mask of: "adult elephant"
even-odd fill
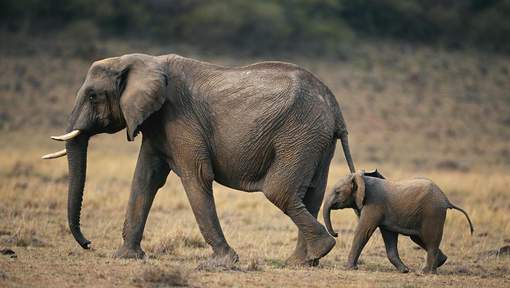
[[[123,229],[123,245],[116,251],[116,256],[124,258],[140,258],[144,256],[140,244],[147,217],[156,192],[165,183],[168,173],[173,170],[181,179],[200,230],[206,242],[212,247],[214,260],[238,261],[238,256],[225,240],[216,212],[212,189],[213,180],[235,189],[246,191],[262,191],[266,197],[292,219],[299,229],[297,247],[288,260],[288,264],[315,264],[335,246],[335,240],[316,219],[323,197],[330,163],[337,139],[341,139],[345,155],[351,172],[355,171],[349,150],[345,122],[334,96],[328,88],[311,73],[295,65],[281,62],[264,62],[241,67],[223,67],[175,55],[153,56],[141,54],[131,54],[98,61],[92,64],[78,93],[66,135],[51,137],[66,142],[66,149],[43,157],[52,158],[67,155],[69,167],[68,216],[70,229],[77,242],[84,248],[88,248],[90,243],[82,234],[80,228],[80,215],[86,171],[87,144],[90,136],[101,133],[114,133],[126,128],[128,141],[132,141],[140,131],[143,137],[133,181]]]

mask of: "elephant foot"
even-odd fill
[[[402,267],[398,267],[397,270],[401,273],[409,273],[409,268],[405,266],[400,266]]]
[[[344,266],[345,269],[348,270],[358,270],[358,266],[356,264],[350,263],[346,263]]]
[[[324,230],[320,237],[314,240],[307,243],[307,259],[312,261],[317,260],[321,258],[330,252],[332,248],[336,245],[336,239]]]
[[[447,261],[448,257],[444,254],[441,252],[440,252],[437,259],[437,267],[440,267],[441,266]]]
[[[115,252],[113,256],[114,258],[129,259],[142,259],[145,257],[145,253],[141,248],[140,246],[133,248],[129,248],[123,245]]]
[[[426,267],[424,269],[423,267],[422,273],[425,274],[437,274],[437,270],[435,269],[430,268]]]
[[[289,257],[285,262],[286,266],[293,267],[315,267],[319,265],[319,259],[309,260],[306,259],[306,255],[296,255],[296,253],[295,253]]]
[[[239,261],[239,256],[232,248],[228,248],[225,252],[214,252],[212,256],[207,260],[203,262],[198,265],[197,270],[203,270],[207,271],[216,270],[234,270],[236,267],[236,265]]]
[[[293,267],[308,266],[312,266],[312,261],[308,260],[307,259],[307,255],[306,246],[300,246],[302,247],[297,247],[290,257],[287,258],[285,262],[286,267],[287,266]]]

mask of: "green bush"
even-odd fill
[[[510,0],[259,0],[255,1],[243,0],[148,0],[144,1],[128,0],[2,0],[0,4],[0,31],[40,34],[66,31],[68,37],[74,30],[76,39],[81,39],[82,33],[114,37],[144,37],[165,43],[181,43],[194,45],[203,50],[214,51],[230,50],[258,54],[288,52],[320,54],[335,54],[345,45],[357,38],[385,38],[458,47],[467,46],[506,52],[510,52]]]

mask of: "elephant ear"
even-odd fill
[[[363,175],[376,178],[385,179],[386,179],[376,168],[375,170],[366,172],[367,171],[364,171]]]
[[[141,124],[152,114],[160,109],[166,100],[166,95],[165,91],[168,84],[168,77],[163,66],[155,57],[141,54],[124,55],[120,59],[122,69],[118,76],[117,85],[120,92],[120,104],[122,112],[126,122],[128,141],[133,141],[140,129]]]
[[[353,179],[353,191],[355,191],[354,195],[355,199],[355,203],[357,207],[361,210],[364,204],[365,192],[365,183],[364,181],[361,173],[355,173]]]

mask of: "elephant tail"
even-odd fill
[[[348,141],[348,133],[345,121],[339,106],[338,105],[335,96],[330,92],[332,102],[336,105],[332,105],[333,109],[333,113],[335,116],[335,137],[341,141],[342,146],[345,158],[349,167],[350,173],[355,173],[356,171],[353,160],[352,158]]]
[[[347,131],[343,131],[339,136],[339,138],[341,142],[345,158],[347,162],[351,173],[355,173],[356,172],[355,168],[350,151],[348,140]]]
[[[466,211],[461,208],[450,203],[449,204],[449,209],[454,209],[459,211],[463,213],[467,219],[469,223],[471,234],[473,234],[474,230],[471,220]]]

